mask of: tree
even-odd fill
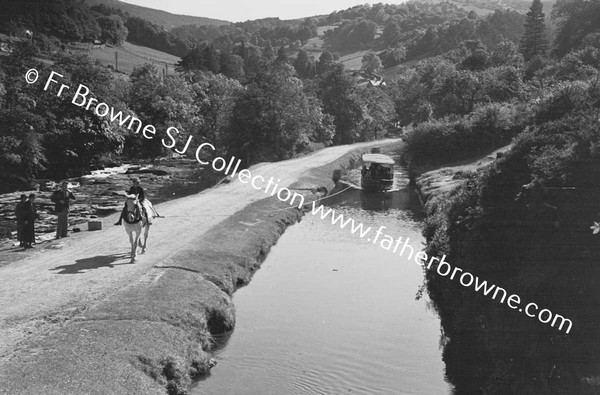
[[[315,64],[314,62],[305,50],[301,49],[298,53],[297,57],[293,64],[294,68],[295,68],[298,75],[301,79],[312,78],[315,74]]]
[[[319,82],[319,96],[323,103],[323,108],[325,112],[333,116],[336,132],[333,140],[334,144],[348,144],[357,141],[359,137],[359,126],[363,119],[363,109],[357,93],[357,87],[354,78],[346,72],[341,64],[334,64],[321,78]]]
[[[418,123],[430,120],[432,116],[433,108],[428,99],[429,89],[420,81],[421,76],[415,69],[410,69],[399,75],[392,86],[392,91],[395,108],[398,120],[403,127],[412,123]]]
[[[248,85],[234,105],[230,127],[224,140],[229,153],[245,161],[245,166],[264,161],[271,161],[287,159],[307,148],[309,141],[320,140],[328,144],[332,136],[332,126],[329,118],[322,113],[320,103],[305,93],[302,81],[293,76],[294,70],[291,65],[282,64],[267,71],[263,70],[257,74],[252,83]]]
[[[27,109],[19,107],[10,109],[0,109],[0,172],[3,176],[14,174],[23,177],[30,181],[40,170],[44,169],[43,163],[47,162],[40,142],[41,138],[40,131],[45,130],[45,122],[43,117],[33,114]]]
[[[206,67],[205,50],[206,46],[195,46],[177,63],[176,68],[177,71],[189,71],[205,69]]]
[[[219,54],[212,45],[208,45],[205,50],[205,65],[208,70],[214,73],[219,73],[220,69],[220,58]]]
[[[267,63],[270,63],[274,61],[276,57],[275,49],[274,49],[270,40],[268,40],[266,44],[262,49],[263,53],[263,57]]]
[[[296,35],[297,39],[301,41],[301,42],[305,42],[309,40],[311,38],[316,35],[311,28],[311,27],[304,25],[303,25],[298,28],[298,31]]]
[[[120,16],[114,15],[109,16],[102,16],[97,19],[98,24],[102,31],[102,39],[108,43],[118,45],[125,41],[127,37],[128,31],[124,25],[123,21]]]
[[[47,67],[35,60],[36,53],[34,47],[25,43],[16,46],[12,54],[4,60],[2,64],[5,74],[0,72],[0,76],[3,80],[4,94],[0,103],[0,172],[1,184],[10,183],[10,178],[15,176],[22,180],[31,180],[39,171],[44,169],[46,158],[41,142],[41,133],[46,130],[47,120],[54,117],[52,113],[47,114],[38,105],[38,97],[44,97],[42,89],[43,84],[33,85],[26,84],[23,78],[23,71],[33,66],[42,73],[48,72]],[[25,183],[13,186],[23,187]],[[0,190],[4,190],[4,185],[1,185]]]
[[[382,66],[380,59],[374,52],[370,51],[362,57],[362,65],[361,69],[367,73],[372,74],[377,72],[381,70]]]
[[[204,76],[198,83],[194,84],[193,88],[196,92],[197,99],[195,100],[203,117],[204,121],[201,128],[202,135],[212,144],[217,148],[217,152],[221,154],[224,150],[223,136],[230,124],[233,108],[236,101],[243,90],[242,85],[237,80],[228,78],[222,75],[209,75]]]
[[[244,59],[244,69],[246,78],[251,81],[265,69],[268,61],[263,57],[261,49],[255,46],[248,46],[245,51],[246,55],[243,59]]]
[[[558,22],[558,30],[554,42],[554,53],[559,56],[563,56],[571,50],[579,46],[585,36],[591,33],[600,32],[600,3],[596,1],[582,0],[558,0],[553,8],[552,17]]]
[[[349,45],[347,46],[359,44],[366,45],[372,43],[375,38],[376,33],[378,29],[378,25],[371,21],[365,20],[361,20],[350,32],[346,40]]]
[[[394,103],[385,90],[380,87],[374,87],[364,86],[358,90],[359,96],[361,100],[364,117],[360,127],[360,139],[366,141],[381,138],[385,136],[386,131],[390,129],[392,121],[396,114],[394,106]]]
[[[461,68],[473,71],[481,70],[487,67],[488,63],[489,54],[485,46],[480,41],[476,40],[466,40],[461,45],[464,49],[467,55],[460,64]]]
[[[401,45],[395,48],[390,48],[383,53],[382,58],[382,63],[384,67],[391,67],[399,65],[406,57],[407,52],[405,47]]]
[[[397,45],[401,38],[401,30],[397,23],[393,20],[387,23],[383,31],[382,38],[385,44],[389,47],[393,47]]]
[[[149,64],[136,66],[131,75],[131,89],[129,101],[131,108],[144,125],[151,124],[158,130],[165,130],[169,127],[176,127],[180,133],[179,137],[183,138],[185,134],[195,133],[199,128],[203,120],[199,110],[198,104],[195,100],[196,96],[192,86],[181,76],[170,76],[162,79],[156,66]],[[128,142],[128,147],[132,154],[141,155],[148,157],[155,157],[163,154],[166,150],[158,138],[147,139],[131,133]]]
[[[529,12],[527,13],[524,26],[525,30],[520,42],[520,50],[526,61],[536,56],[544,56],[548,48],[548,42],[545,30],[545,15],[543,12],[543,5],[540,0],[533,0]]]
[[[286,47],[282,45],[278,50],[277,55],[276,61],[278,62],[282,62],[284,63],[288,61],[288,57],[287,52],[285,48]]]
[[[479,75],[469,70],[455,70],[439,77],[436,82],[436,87],[431,99],[436,103],[436,115],[441,116],[456,114],[464,115],[473,111],[475,105],[482,100],[483,84]]]
[[[482,78],[483,90],[483,95],[493,102],[502,102],[509,101],[514,98],[518,98],[521,94],[523,90],[522,73],[520,69],[510,66],[500,66],[502,67],[489,68],[480,73]]]
[[[502,41],[492,52],[488,60],[488,64],[492,67],[505,66],[511,66],[519,68],[522,68],[524,61],[522,54],[520,53],[516,44],[510,41]]]
[[[127,41],[154,49],[172,54],[179,57],[184,57],[192,46],[177,37],[170,32],[163,30],[161,26],[156,25],[144,19],[137,17],[130,17],[126,19],[125,26],[128,31]]]
[[[324,51],[320,56],[318,61],[316,65],[316,70],[319,75],[322,75],[329,71],[334,64],[335,64],[335,60],[334,57],[331,52],[327,51]]]
[[[85,108],[73,105],[69,99],[58,98],[54,95],[44,95],[38,99],[38,107],[45,110],[44,117],[48,113],[46,126],[44,133],[43,145],[48,163],[46,175],[55,178],[61,178],[65,176],[74,176],[83,174],[99,161],[102,156],[108,154],[115,154],[121,151],[124,138],[124,129],[117,124],[109,121],[108,117],[101,117]],[[86,57],[63,56],[52,67],[67,79],[66,84],[70,86],[85,84],[99,101],[105,103],[127,113],[127,108],[123,101],[127,93],[121,91],[123,86],[128,87],[128,83],[110,72],[106,68]]]
[[[244,78],[244,61],[240,56],[224,51],[221,54],[221,73],[230,78],[241,80]]]
[[[75,0],[32,1],[16,0],[2,0],[0,8],[0,31],[14,31],[18,28],[32,29],[36,34],[43,33],[49,36],[54,36],[73,41],[78,41],[82,39],[96,39],[99,35],[99,29],[94,19],[95,15],[90,10],[87,3]]]

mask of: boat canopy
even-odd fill
[[[380,154],[376,154],[370,153],[372,154],[364,154],[362,157],[363,162],[367,163],[367,162],[383,164],[388,165],[392,165],[396,162],[390,157],[386,155]]]

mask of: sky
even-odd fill
[[[166,11],[177,14],[206,17],[236,22],[269,17],[278,17],[282,19],[292,19],[327,14],[337,10],[341,10],[370,2],[363,0],[307,0],[303,1],[297,0],[210,0],[124,0],[125,2]],[[390,0],[383,3],[397,4],[404,2],[404,0]],[[370,3],[378,3],[384,1],[378,0]]]

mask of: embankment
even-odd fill
[[[32,338],[19,346],[9,359],[0,363],[0,393],[15,394],[69,394],[92,393],[137,394],[182,394],[186,392],[193,379],[206,373],[211,365],[210,352],[212,335],[234,329],[235,311],[230,297],[237,288],[248,283],[270,249],[288,226],[300,220],[302,212],[272,197],[254,202],[214,227],[185,248],[174,253],[154,267],[162,269],[155,276],[145,277],[117,291],[91,307],[58,317],[51,317],[59,324],[42,336]],[[315,189],[320,186],[332,189],[331,175],[334,169],[352,166],[361,155],[376,144],[354,150],[326,165],[310,170],[292,185],[305,195],[307,203],[316,198]]]
[[[460,268],[518,295],[521,308],[510,308],[497,300],[492,300],[431,270],[426,275],[428,293],[441,319],[443,352],[447,378],[458,393],[506,394],[510,393],[597,394],[600,375],[598,309],[600,298],[597,287],[600,276],[597,263],[600,256],[598,240],[590,228],[596,220],[600,194],[599,161],[584,144],[571,151],[556,143],[563,151],[547,145],[555,137],[542,131],[539,138],[523,138],[488,170],[481,170],[481,177],[468,177],[461,168],[442,169],[417,177],[416,182],[426,206],[425,235],[427,242],[425,252],[430,256],[443,254]],[[536,304],[529,314],[524,306],[531,302]],[[552,150],[561,154],[555,156],[547,155]]]
[[[481,158],[467,160],[440,166],[423,165],[419,166],[410,166],[409,172],[411,180],[415,185],[421,203],[424,207],[431,198],[439,196],[452,191],[458,187],[463,181],[466,175],[471,172],[475,172],[488,167],[498,158],[503,156],[510,148],[510,144],[496,150]]]

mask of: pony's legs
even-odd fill
[[[135,255],[137,255],[137,249],[138,245],[140,242],[141,232],[141,228],[140,228],[136,230],[135,242],[133,244],[135,252],[136,251]]]
[[[147,242],[150,226],[151,225],[148,225],[144,227],[143,232],[144,233],[143,237],[144,241],[143,240],[143,245],[141,245],[142,249],[142,254],[146,252],[148,248],[147,247]],[[141,239],[140,242],[141,244]]]
[[[136,258],[137,244],[138,237],[137,236],[137,231],[136,234],[135,243],[134,241],[133,230],[132,232],[128,232],[129,237],[131,246],[131,262],[134,262]]]

